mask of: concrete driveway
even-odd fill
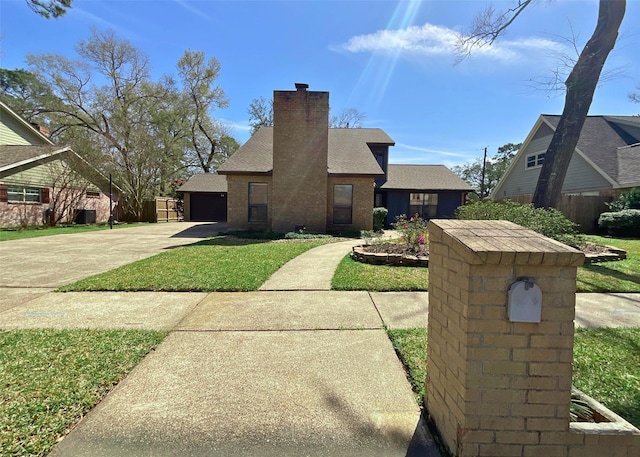
[[[8,299],[13,305],[65,284],[145,258],[174,247],[195,243],[226,229],[226,224],[209,223],[175,222],[176,223],[161,223],[93,232],[58,235],[4,242],[0,244],[0,310]]]

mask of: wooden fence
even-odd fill
[[[183,216],[179,213],[176,199],[165,197],[156,197],[155,200],[147,201],[144,202],[143,211],[143,220],[150,222],[174,222],[183,220]]]
[[[577,195],[562,195],[558,208],[566,217],[579,225],[579,230],[584,233],[598,233],[599,230],[597,222],[600,214],[609,210],[606,203],[614,200],[614,195],[585,196]],[[531,203],[533,195],[531,194],[519,195],[521,196],[510,197],[510,200],[520,203]]]

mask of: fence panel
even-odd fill
[[[582,196],[584,195],[562,195],[558,208],[566,217],[579,225],[579,230],[584,233],[597,233],[599,230],[597,222],[600,214],[608,210],[606,203],[613,201],[614,195]],[[534,194],[527,194],[511,197],[510,200],[520,203],[531,203]]]

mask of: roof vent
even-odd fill
[[[299,91],[306,91],[307,88],[308,90],[309,84],[305,83],[304,83],[295,83],[295,88]]]

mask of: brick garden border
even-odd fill
[[[387,253],[381,253],[365,252],[365,245],[361,245],[352,247],[351,258],[359,262],[377,265],[403,266],[420,267],[427,268],[429,264],[429,256],[419,257],[410,255]]]

